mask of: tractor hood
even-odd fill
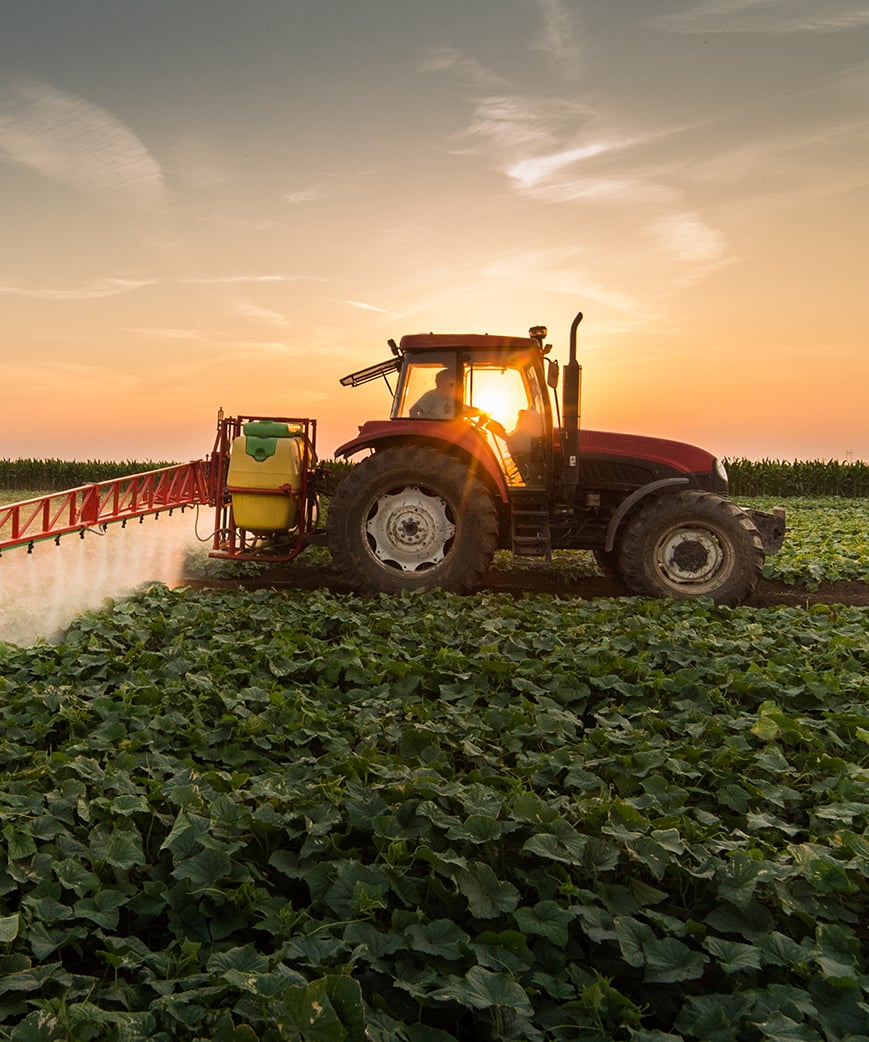
[[[581,430],[579,440],[580,458],[588,456],[618,458],[652,463],[675,471],[689,473],[706,473],[720,469],[717,458],[707,450],[685,443],[649,436],[592,430]],[[407,421],[368,421],[360,427],[358,436],[337,447],[334,452],[335,457],[347,457],[390,439],[408,435]],[[442,420],[414,424],[413,433],[443,437],[447,431]],[[463,441],[452,432],[451,441]]]
[[[667,439],[641,435],[591,430],[581,430],[579,434],[579,448],[580,458],[587,456],[605,456],[654,463],[678,471],[689,473],[706,473],[719,469],[718,460],[711,452],[693,445]]]

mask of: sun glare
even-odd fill
[[[466,386],[466,401],[475,407],[481,409],[509,429],[516,425],[519,410],[528,408],[528,399],[520,373],[514,369],[492,369],[474,368]]]

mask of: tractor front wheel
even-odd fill
[[[363,594],[437,588],[462,593],[478,588],[495,552],[499,525],[493,499],[478,478],[461,462],[429,448],[414,446],[381,450],[357,464],[341,482],[330,503],[327,524],[329,546],[337,570]]]
[[[737,605],[750,596],[762,574],[764,561],[763,542],[749,516],[738,506],[712,493],[684,491],[659,496],[640,506],[638,511],[628,522],[620,542],[619,564],[623,579],[634,593],[656,597],[691,598],[708,597],[720,604]]]

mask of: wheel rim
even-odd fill
[[[415,572],[432,568],[444,560],[455,534],[455,524],[451,519],[446,501],[440,496],[416,486],[407,486],[401,490],[383,495],[376,500],[365,521],[365,529],[369,550],[379,563],[406,572]]]
[[[701,527],[685,527],[681,526],[668,532],[657,544],[655,559],[659,571],[667,581],[676,586],[690,585],[695,586],[706,584],[718,577],[727,560],[725,549],[716,533],[709,529]]]

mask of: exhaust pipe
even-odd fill
[[[564,417],[564,424],[562,430],[562,490],[564,502],[569,506],[573,504],[578,477],[580,398],[581,368],[577,359],[577,329],[583,318],[583,312],[578,312],[572,323],[570,331],[570,350],[568,363],[564,370],[562,390]]]

